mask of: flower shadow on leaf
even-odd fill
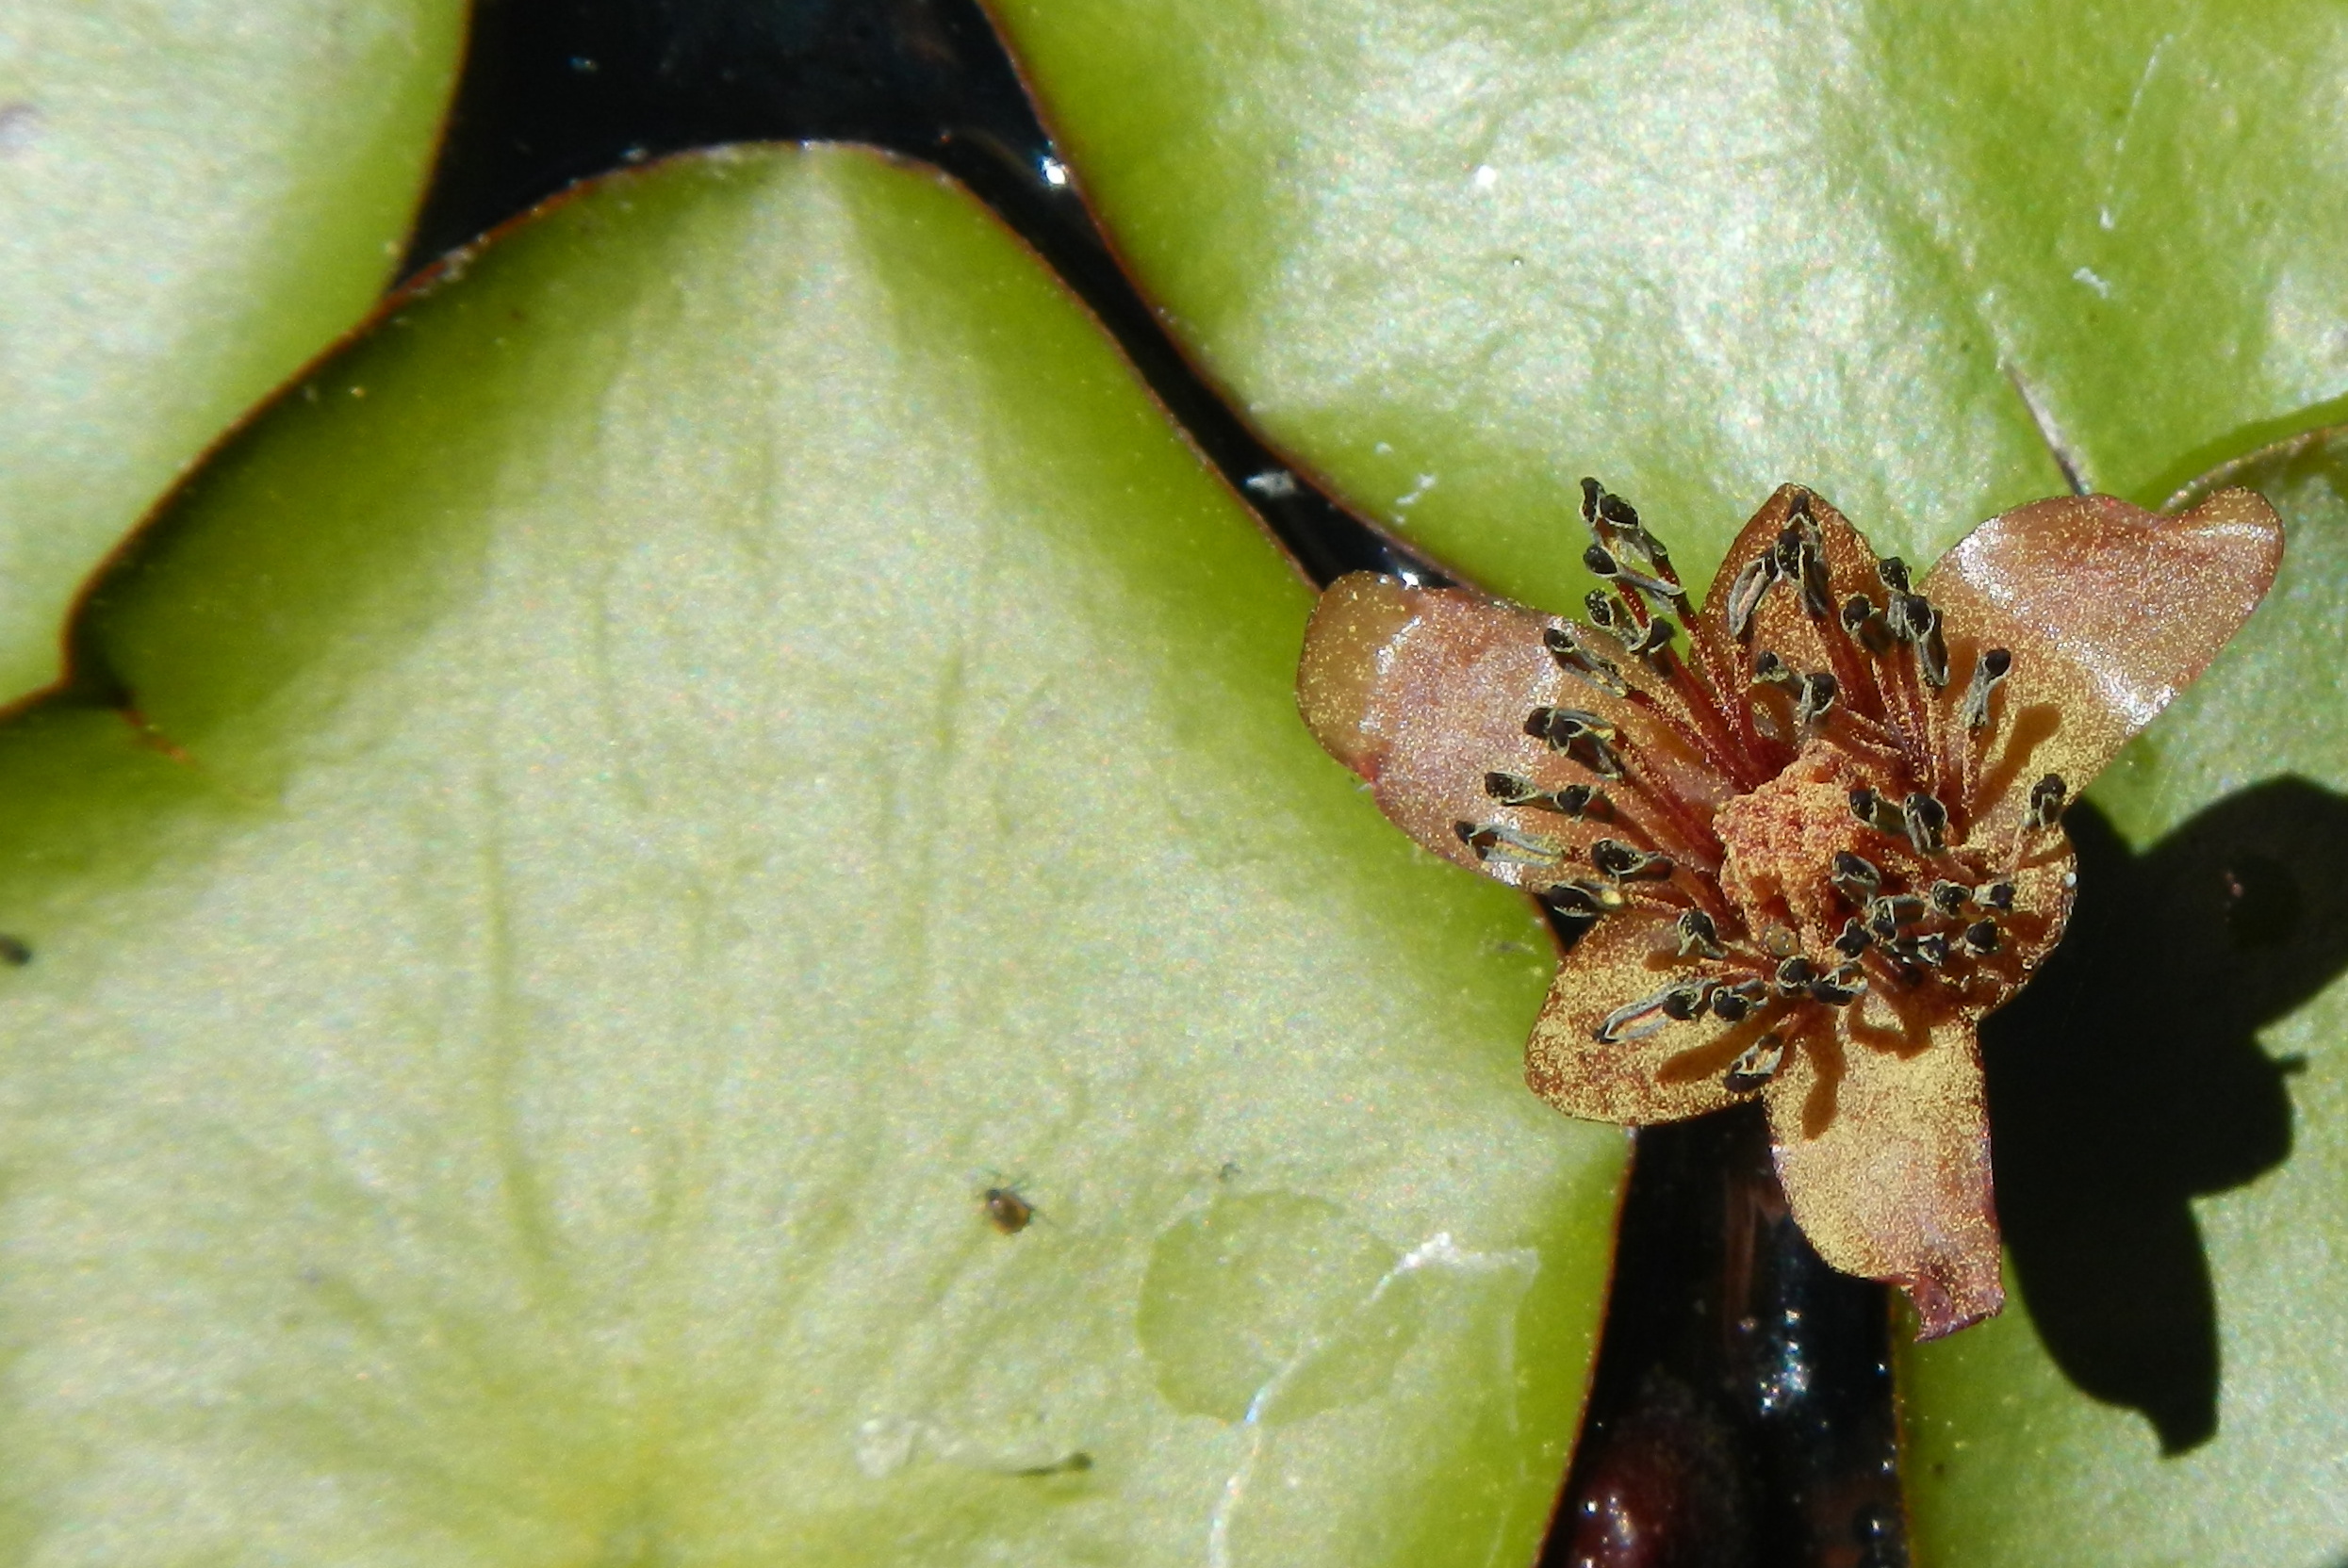
[[[2289,1156],[2293,1131],[2287,1080],[2303,1064],[2266,1056],[2254,1037],[2348,969],[2348,799],[2296,777],[2280,777],[2225,797],[2139,857],[2089,804],[2065,817],[2079,861],[2079,893],[2068,935],[2036,982],[1981,1029],[2000,1209],[2017,1283],[2050,1356],[2083,1393],[2143,1413],[2170,1455],[2205,1444],[2218,1428],[2219,1345],[2209,1266],[2189,1200],[2244,1184]]]

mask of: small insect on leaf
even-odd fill
[[[2064,930],[2077,879],[2061,812],[2115,753],[2203,669],[2258,605],[2280,564],[2281,527],[2261,497],[2233,489],[2173,516],[2096,496],[2041,500],[1984,522],[1918,580],[1806,487],[1782,486],[1733,543],[1701,610],[1693,609],[1662,545],[1626,503],[1584,481],[1585,563],[1605,580],[1587,623],[1367,573],[1339,579],[1316,608],[1299,668],[1299,708],[1324,747],[1370,782],[1378,806],[1427,850],[1532,893],[1584,928],[1561,966],[1528,1048],[1528,1082],[1568,1114],[1635,1125],[1762,1100],[1793,1216],[1829,1264],[1904,1288],[1930,1338],[1997,1312],[2003,1298],[1976,1024],[2028,980]]]
[[[982,1196],[982,1208],[989,1221],[1004,1235],[1015,1234],[1025,1230],[1040,1211],[1010,1185],[999,1185],[987,1188]]]

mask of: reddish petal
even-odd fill
[[[1762,1030],[1752,1020],[1732,1027],[1712,1017],[1665,1022],[1646,1037],[1601,1044],[1596,1034],[1610,1013],[1677,982],[1695,979],[1708,971],[1697,962],[1677,959],[1672,922],[1666,916],[1638,910],[1602,917],[1564,959],[1527,1048],[1527,1082],[1539,1096],[1570,1116],[1631,1125],[1674,1120],[1721,1108],[1744,1098],[1724,1088],[1721,1075]]]
[[[1935,1338],[1995,1314],[2002,1307],[1999,1234],[1994,1208],[1988,1133],[1976,1035],[1970,1019],[1945,1019],[1924,1033],[1869,1029],[1861,1007],[1844,1010],[1836,1034],[1806,1045],[1766,1092],[1778,1169],[1798,1224],[1824,1260],[1839,1270],[1896,1284],[1912,1298],[1921,1319],[1919,1338]]]
[[[1592,838],[1609,832],[1606,822],[1576,823],[1550,810],[1501,807],[1486,791],[1486,775],[1506,772],[1547,791],[1585,783],[1604,789],[1618,821],[1651,828],[1651,808],[1628,782],[1605,780],[1526,733],[1526,718],[1536,707],[1560,706],[1593,713],[1619,730],[1619,751],[1636,772],[1662,782],[1681,799],[1716,800],[1730,787],[1703,768],[1649,715],[1563,669],[1543,645],[1543,632],[1568,623],[1462,590],[1419,588],[1375,574],[1353,574],[1331,585],[1313,613],[1300,666],[1298,702],[1308,726],[1331,753],[1371,781],[1379,807],[1423,847],[1511,884],[1535,888],[1593,874],[1579,858]],[[1564,858],[1549,863],[1502,856],[1482,860],[1454,831],[1458,823],[1503,823],[1526,843],[1556,846]],[[1577,626],[1575,634],[1629,668],[1634,661],[1603,634]]]
[[[2029,785],[2048,773],[2061,775],[2074,795],[2205,666],[2256,608],[2274,580],[2283,548],[2279,519],[2262,497],[2240,489],[2224,491],[2179,516],[2160,515],[2102,495],[2034,502],[1984,522],[1936,564],[1920,588],[1943,611],[1960,679],[1970,672],[1976,648],[2002,646],[2013,653],[2012,672],[1998,695],[1999,716],[1986,754],[1993,761],[1972,808],[1992,827],[2018,821]]]

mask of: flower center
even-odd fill
[[[1609,587],[1590,596],[1590,623],[1551,627],[1543,644],[1586,706],[1549,703],[1527,713],[1523,733],[1542,744],[1555,775],[1493,770],[1484,782],[1501,815],[1456,825],[1460,841],[1489,867],[1507,869],[1563,913],[1586,920],[1644,916],[1656,923],[1654,965],[1670,972],[1660,989],[1624,999],[1592,1027],[1601,1045],[1641,1038],[1676,1024],[1744,1025],[1752,1044],[1726,1071],[1725,1084],[1740,1093],[1765,1085],[1806,1037],[1856,1007],[1870,1026],[1919,1039],[1943,1016],[1995,1005],[2051,944],[2067,901],[2065,843],[2052,830],[2067,792],[2058,776],[2041,778],[2022,813],[1989,811],[2010,788],[1986,754],[2000,686],[2013,666],[2008,651],[1951,642],[1937,608],[1829,509],[1830,533],[1806,492],[1793,491],[1776,541],[1741,564],[1698,618],[1664,550],[1629,507],[1590,482],[1584,514],[1598,542],[1584,559]],[[1690,629],[1682,654],[1667,607]],[[1578,843],[1558,830],[1569,825],[1591,828]]]

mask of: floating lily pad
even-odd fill
[[[1687,559],[1706,567],[1778,482],[1805,481],[1837,502],[1884,547],[1928,561],[1981,517],[2064,487],[2040,429],[2063,444],[2091,485],[2143,502],[2348,391],[2348,172],[2334,127],[2348,68],[2348,33],[2332,5],[2171,0],[2094,13],[2048,3],[2014,6],[1508,3],[1419,0],[1006,0],[999,9],[1085,188],[1174,329],[1264,429],[1371,512],[1494,586],[1546,606],[1570,606],[1584,586],[1566,539],[1573,480],[1592,472],[1636,501]]]
[[[365,315],[392,273],[432,159],[463,41],[467,8],[457,0],[11,0],[0,30],[0,703],[56,678],[58,625],[75,587],[176,476],[253,403]]]
[[[868,153],[817,149],[709,155],[619,178],[516,232],[338,356],[225,448],[95,596],[79,628],[85,690],[119,692],[142,720],[56,700],[0,727],[0,792],[12,822],[0,916],[33,956],[0,981],[12,1053],[0,1083],[11,1527],[25,1550],[326,1561],[1522,1562],[1544,1527],[1586,1372],[1623,1153],[1617,1132],[1559,1119],[1522,1089],[1519,1053],[1552,962],[1528,906],[1407,847],[1296,722],[1290,682],[1308,595],[1071,300],[961,191]]]

